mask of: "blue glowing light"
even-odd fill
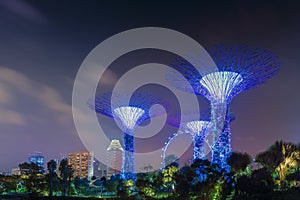
[[[243,80],[242,76],[238,73],[232,72],[222,71],[224,72],[217,72],[211,73],[205,76],[200,80],[200,84],[204,86],[207,90],[206,97],[210,100],[211,104],[211,120],[213,124],[213,128],[211,132],[212,138],[212,162],[219,164],[223,168],[227,168],[227,159],[230,155],[231,150],[230,141],[230,133],[224,131],[224,127],[229,125],[226,120],[228,106],[227,105],[230,101],[235,95],[235,88],[241,84]]]
[[[125,179],[128,180],[130,179],[135,180],[135,175],[136,171],[135,167],[134,148],[134,137],[133,135],[135,126],[136,126],[138,121],[142,116],[145,112],[143,109],[135,107],[126,106],[124,107],[115,108],[113,111],[115,118],[119,120],[123,127],[124,131],[123,142],[123,146],[124,150],[123,152],[122,173]]]
[[[206,159],[206,153],[205,144],[206,142],[210,149],[210,147],[207,142],[206,137],[211,127],[211,123],[207,121],[192,121],[184,124],[184,129],[186,130],[180,130],[172,135],[165,144],[164,148],[162,150],[162,164],[165,168],[166,166],[165,160],[166,154],[166,152],[170,144],[175,140],[177,136],[184,134],[189,134],[189,135],[193,141],[194,145],[193,160],[200,159]]]
[[[152,117],[161,115],[165,113],[165,110],[168,110],[168,104],[164,101],[160,99],[150,95],[146,95],[141,93],[127,94],[114,94],[115,98],[112,98],[112,93],[105,93],[94,98],[96,99],[89,99],[87,103],[89,107],[97,113],[105,115],[109,117],[113,118],[118,121],[121,126],[123,133],[123,150],[122,168],[121,170],[123,178],[127,180],[131,179],[135,181],[135,174],[136,170],[135,166],[134,147],[134,131],[137,125],[146,120]],[[165,109],[152,109],[153,105],[157,104],[162,105]],[[149,112],[151,107],[151,113]]]
[[[224,103],[229,100],[235,95],[234,90],[243,80],[242,76],[238,73],[225,71],[220,71],[222,72],[216,72],[208,74],[205,76],[200,80],[200,84],[202,85],[208,90],[207,97],[209,100]]]
[[[207,121],[192,121],[187,123],[186,124],[186,128],[187,130],[191,135],[193,139],[194,144],[194,148],[193,159],[205,159],[206,157],[206,152],[207,154],[204,144],[207,141],[205,140],[211,126],[211,123]]]
[[[126,106],[124,107],[120,107],[116,108],[113,110],[115,118],[117,119],[118,118],[121,122],[124,127],[124,128],[132,130],[136,126],[137,122],[142,116],[145,112],[143,109],[135,107]]]
[[[211,116],[212,130],[210,134],[212,138],[211,147],[212,145],[212,162],[216,163],[224,169],[228,166],[226,161],[229,156],[231,151],[230,142],[230,129],[229,124],[230,120],[227,119],[229,105],[233,97],[243,91],[248,90],[264,83],[275,75],[279,70],[280,63],[278,57],[274,55],[268,50],[256,48],[252,48],[245,45],[216,45],[208,51],[217,66],[219,71],[215,72],[208,71],[201,74],[190,63],[185,60],[179,59],[171,66],[182,74],[189,82],[193,89],[192,90],[184,84],[182,78],[178,74],[171,71],[167,73],[166,77],[169,82],[178,89],[196,94],[205,96],[210,101],[211,107]],[[201,65],[201,60],[199,62]]]

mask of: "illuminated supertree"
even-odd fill
[[[166,109],[167,105],[159,99],[157,99],[149,95],[137,94],[133,95],[130,99],[129,103],[124,100],[129,99],[127,95],[123,94],[115,96],[116,101],[112,101],[111,94],[107,92],[106,94],[96,97],[96,99],[89,102],[89,106],[93,109],[98,113],[111,117],[118,121],[121,126],[122,131],[124,132],[123,137],[123,152],[122,167],[121,172],[124,179],[128,180],[130,179],[135,180],[135,175],[136,171],[135,167],[134,146],[134,131],[138,124],[150,118],[158,115],[163,112],[160,110],[153,110],[152,109],[150,113],[150,107],[155,104],[165,105],[164,106]]]
[[[122,174],[126,175],[125,176],[125,179],[132,179],[134,180],[135,169],[134,148],[134,135],[133,137],[134,130],[140,119],[144,114],[146,112],[142,109],[137,107],[129,106],[124,106],[116,108],[113,110],[114,114],[114,118],[118,120],[122,124],[122,128],[124,132],[123,140],[124,144],[124,152],[122,166]]]
[[[180,129],[170,137],[169,138],[164,147],[162,150],[163,151],[162,156],[162,163],[165,168],[166,164],[165,162],[166,152],[168,148],[168,147],[176,138],[178,136],[182,134],[188,134],[191,138],[193,142],[193,160],[198,159],[205,159],[207,153],[205,143],[208,144],[206,136],[209,131],[211,124],[208,120],[209,118],[209,114],[207,111],[201,112],[201,119],[199,119],[199,113],[198,115],[192,111],[191,112],[169,115],[167,122],[170,125]],[[183,120],[182,124],[181,120]]]
[[[207,159],[206,155],[212,150],[210,138],[207,137],[208,133],[211,131],[212,123],[208,121],[210,117],[209,111],[203,111],[200,116],[201,120],[198,120],[199,116],[192,112],[187,113],[189,114],[173,115],[169,116],[167,123],[170,125],[178,128],[181,127],[181,129],[176,133],[174,133],[172,137],[169,137],[169,140],[165,143],[165,147],[163,148],[163,152],[162,156],[163,160],[162,164],[165,166],[164,160],[166,155],[166,151],[168,147],[176,138],[178,136],[182,134],[189,134],[193,142],[193,160],[200,159]],[[227,118],[231,121],[235,119],[231,112]],[[188,122],[179,123],[181,116],[183,120]]]
[[[209,52],[219,71],[215,72],[209,71],[199,74],[192,65],[184,60],[179,60],[172,66],[176,69],[187,79],[193,88],[193,92],[184,87],[180,78],[175,74],[169,74],[167,77],[169,81],[179,89],[195,93],[195,94],[204,96],[210,101],[211,109],[211,117],[212,129],[211,133],[212,139],[212,162],[219,164],[221,168],[225,169],[228,168],[226,161],[231,152],[230,141],[230,129],[229,125],[230,119],[228,113],[229,105],[233,97],[243,91],[248,90],[261,84],[272,77],[278,72],[279,66],[278,58],[269,51],[268,50],[239,45],[218,45],[211,48]]]
[[[190,121],[192,122],[187,122],[185,125],[186,130],[190,133],[193,139],[194,144],[193,159],[205,159],[206,157],[206,153],[204,143],[209,129],[211,125],[212,124],[208,121]]]
[[[208,143],[206,139],[207,134],[210,128],[211,124],[209,121],[203,121],[197,120],[199,121],[191,121],[184,124],[182,124],[183,130],[179,130],[179,131],[173,134],[173,136],[169,137],[168,141],[164,143],[166,144],[162,150],[163,151],[162,156],[162,164],[165,168],[166,166],[165,159],[167,150],[169,145],[175,140],[177,136],[184,134],[189,134],[189,135],[193,141],[193,160],[200,159],[206,159],[206,155],[207,153],[205,147],[205,143],[209,144]]]

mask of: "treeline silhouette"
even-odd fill
[[[91,181],[77,177],[73,177],[74,171],[68,164],[67,159],[62,160],[57,168],[55,160],[50,160],[47,164],[47,173],[43,174],[38,166],[32,163],[24,163],[18,164],[22,175],[0,175],[0,192],[3,197],[7,198],[11,197],[40,199],[47,198],[54,198],[58,199],[68,196],[73,198],[78,197],[100,197],[112,199],[193,199],[231,199],[235,200],[240,199],[300,199],[300,145],[281,141],[277,141],[266,150],[256,155],[253,160],[248,153],[233,152],[227,161],[231,168],[230,172],[221,169],[218,165],[210,163],[208,160],[194,160],[192,164],[179,168],[178,163],[174,162],[162,169],[154,171],[142,173],[137,173],[135,181],[131,180],[124,180],[120,174],[115,174],[109,179],[102,177],[93,177]],[[150,165],[146,169],[153,169]]]

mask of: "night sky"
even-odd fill
[[[151,26],[170,28],[181,32],[193,38],[206,48],[215,44],[224,43],[245,44],[268,49],[278,56],[281,62],[281,69],[277,76],[258,88],[240,94],[231,102],[231,109],[237,118],[231,125],[233,150],[247,152],[253,156],[259,152],[264,150],[277,140],[282,140],[296,143],[300,142],[299,128],[300,96],[299,92],[300,80],[299,76],[300,72],[300,6],[293,1],[231,1],[223,2],[215,1],[193,4],[186,1],[179,2],[175,1],[151,3],[140,1],[105,3],[101,1],[41,1],[1,0],[0,5],[0,171],[9,172],[11,168],[17,167],[19,163],[26,161],[29,154],[38,151],[42,152],[45,156],[46,161],[74,151],[84,149],[75,129],[71,108],[73,83],[77,72],[83,60],[94,47],[107,38],[122,31],[134,28]],[[115,64],[112,68],[112,73],[103,80],[109,85],[120,77],[123,71],[122,64]],[[138,63],[132,54],[123,60],[128,61],[126,67],[131,68],[130,63]],[[122,132],[116,127],[111,127],[112,134],[119,134]],[[156,141],[146,143],[145,148],[150,148]],[[156,52],[148,52],[154,56]],[[139,60],[147,57],[139,56]]]

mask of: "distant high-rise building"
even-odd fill
[[[11,171],[11,175],[21,175],[21,172],[19,168],[12,168]]]
[[[99,161],[95,159],[94,162],[94,173],[93,175],[98,178],[105,177],[107,177],[107,166]]]
[[[68,164],[74,169],[74,173],[73,177],[86,178],[90,181],[92,176],[93,176],[93,155],[91,152],[87,151],[80,151],[78,152],[70,153],[68,156]]]
[[[115,140],[112,140],[108,148],[107,149],[107,179],[108,179],[114,174],[118,174],[121,172],[122,162],[122,155],[123,149],[121,145],[119,140],[113,139]]]
[[[39,169],[40,167],[39,172],[43,173],[44,171],[44,157],[41,152],[35,152],[28,157],[28,161],[29,163],[33,163],[37,165],[38,165]]]

